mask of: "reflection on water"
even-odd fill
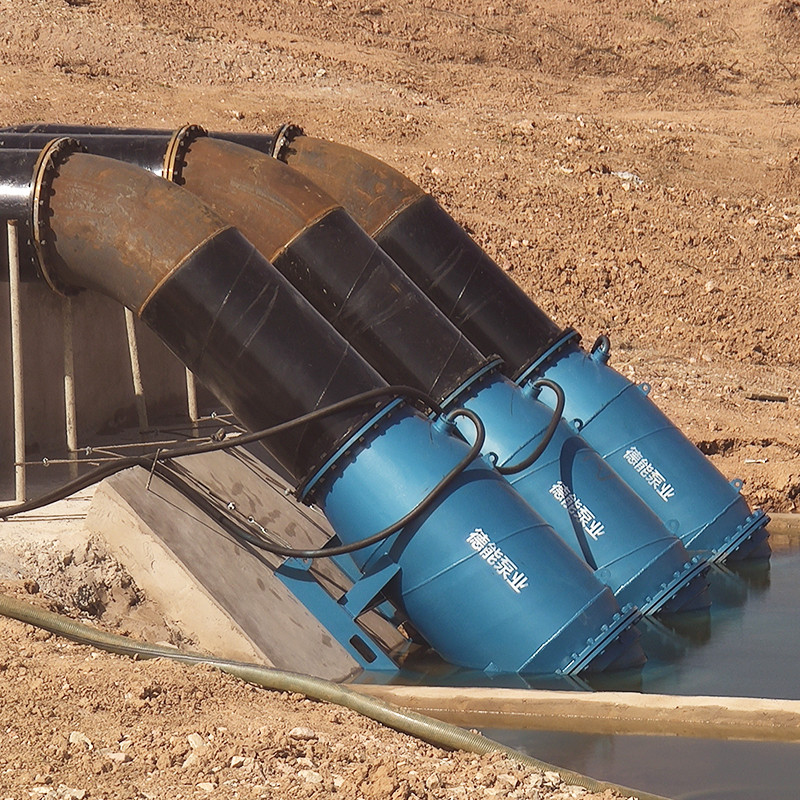
[[[800,794],[800,745],[788,743],[726,741],[654,736],[604,736],[551,732],[483,730],[485,735],[545,761],[605,780],[644,790],[677,800],[796,800]]]
[[[650,659],[641,674],[641,691],[652,693],[747,696],[793,699],[800,699],[800,682],[797,665],[800,660],[800,583],[800,551],[775,553],[769,562],[737,566],[735,571],[726,567],[715,567],[710,574],[712,605],[707,615],[665,618],[643,625],[643,645]]]

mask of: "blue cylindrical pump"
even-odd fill
[[[460,666],[503,672],[576,674],[600,663],[624,666],[637,662],[639,648],[617,638],[639,615],[630,605],[620,610],[609,588],[601,585],[590,570],[492,467],[480,458],[461,474],[434,509],[381,544],[354,553],[355,561],[366,575],[381,568],[387,559],[401,567],[386,592],[401,604],[415,626],[445,659]],[[463,456],[466,444],[443,424],[431,424],[403,406],[380,414],[371,430],[357,433],[358,447],[346,446],[308,487],[343,541],[361,540],[406,514]]]
[[[505,476],[523,498],[527,499],[573,549],[584,558],[600,580],[612,588],[620,603],[636,603],[644,613],[687,611],[707,607],[706,554],[688,552],[682,542],[666,528],[657,516],[576,431],[562,421],[556,428],[547,447],[533,464]],[[498,467],[508,469],[519,463],[540,443],[552,416],[538,397],[548,395],[551,405],[555,396],[549,388],[539,389],[530,381],[520,389],[500,374],[498,361],[461,386],[444,404],[445,408],[462,406],[478,414],[487,430],[484,451]],[[461,418],[458,423],[469,440],[475,433],[469,419]]]
[[[603,336],[588,355],[581,347],[576,333],[569,331],[560,340],[520,373],[518,383],[523,386],[539,377],[547,377],[562,385],[568,398],[564,414],[573,426],[607,461],[687,547],[709,551],[715,561],[769,552],[765,542],[767,517],[761,509],[751,512],[740,493],[741,481],[728,482],[710,462],[697,450],[648,397],[650,387],[646,384],[635,385],[607,365],[609,354],[609,342]],[[701,490],[702,502],[697,501]]]

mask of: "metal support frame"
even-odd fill
[[[64,352],[63,368],[64,384],[65,418],[66,441],[70,462],[70,477],[77,477],[78,471],[78,451],[77,423],[74,364],[73,317],[72,298],[65,296],[62,308]]]
[[[20,283],[19,276],[20,270],[18,224],[16,220],[7,220],[9,280],[12,366],[13,383],[15,488],[15,498],[17,503],[26,501],[25,428],[23,362],[21,334],[21,324]]]
[[[126,307],[124,311],[132,379],[136,404],[139,429],[141,433],[149,428],[146,401],[141,373],[134,313]]]
[[[196,380],[194,374],[188,368],[185,370],[186,378],[187,400],[189,421],[191,421],[194,434],[197,435],[197,423],[199,420],[199,416],[197,398]]]

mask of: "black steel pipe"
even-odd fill
[[[160,175],[166,146],[175,135],[176,130],[153,128],[135,128],[35,123],[0,129],[0,148],[41,149],[54,138],[68,136],[82,140],[90,153],[119,159],[139,166]],[[226,132],[204,132],[204,135],[233,142],[271,156],[276,137],[272,135]]]
[[[282,147],[278,157],[335,196],[358,222],[483,354],[497,353],[503,360],[506,373],[513,375],[552,345],[564,332],[517,286],[432,197],[398,171],[364,153],[342,145],[297,134]]]
[[[275,136],[212,132],[208,138],[230,141],[280,159],[329,193],[402,269],[484,356],[497,355],[503,359],[505,373],[514,377],[566,333],[517,286],[432,197],[398,171],[379,160],[353,148],[303,135],[300,129],[285,125]],[[0,143],[25,142],[24,136],[81,135],[91,151],[132,162],[151,170],[158,157],[150,152],[153,140],[166,147],[173,133],[156,129],[106,128],[33,124],[0,131]],[[27,140],[40,147],[41,138]],[[144,147],[142,138],[152,140]]]
[[[183,156],[184,167],[177,179],[208,206],[236,225],[316,308],[388,382],[412,385],[441,400],[459,387],[465,379],[485,364],[485,358],[331,197],[300,174],[273,158],[233,143],[201,137],[191,141]]]
[[[89,288],[108,295],[135,311],[249,429],[259,430],[386,384],[333,328],[329,326],[238,230],[227,224],[191,194],[138,168],[112,159],[63,150],[55,158],[41,157],[29,194],[42,268],[53,287],[65,291]],[[269,439],[269,450],[299,483],[313,472],[357,430],[391,400],[386,397],[367,407],[346,410]],[[20,156],[19,163],[27,169],[31,162]],[[14,151],[4,151],[8,162]]]

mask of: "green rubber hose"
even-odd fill
[[[507,746],[464,729],[359,693],[349,687],[311,676],[287,672],[256,665],[192,653],[186,653],[167,646],[143,644],[127,637],[98,630],[71,619],[0,594],[0,614],[68,638],[76,642],[119,654],[147,658],[166,658],[185,663],[208,664],[247,682],[266,689],[304,694],[310,698],[343,706],[398,731],[408,734],[439,747],[481,754],[500,752],[515,761],[538,770],[556,772],[564,783],[583,787],[590,791],[600,793],[610,789],[627,798],[642,800],[667,800],[659,796],[596,780],[576,772],[558,767],[521,753]]]

